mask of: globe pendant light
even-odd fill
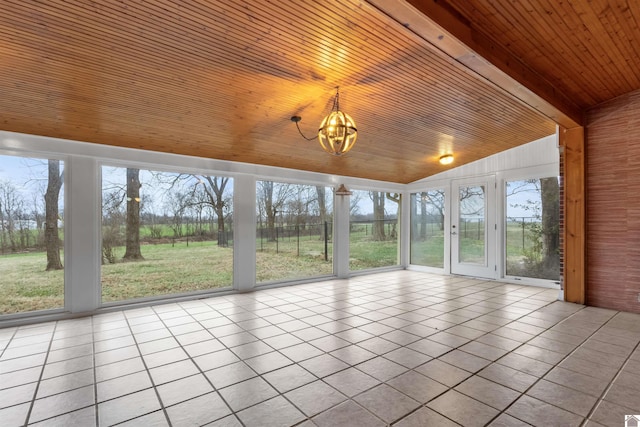
[[[353,148],[357,138],[357,129],[354,121],[350,116],[339,109],[339,88],[337,87],[332,109],[329,115],[324,118],[319,127],[317,136],[313,138],[308,138],[303,135],[297,123],[301,120],[301,116],[294,116],[290,119],[295,122],[299,132],[305,139],[310,140],[318,138],[321,146],[327,153],[338,156],[345,154]]]

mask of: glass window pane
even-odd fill
[[[353,191],[350,197],[350,270],[360,270],[372,268],[399,265],[398,245],[400,232],[398,224],[398,214],[401,201],[401,195],[396,193],[389,193],[373,191]]]
[[[62,161],[36,158],[27,158],[12,156],[0,156],[0,315],[47,309],[64,308],[64,271],[63,267],[64,255],[63,251],[64,229],[64,194],[63,177],[64,165]]]
[[[410,263],[416,265],[444,268],[444,210],[445,192],[441,189],[411,194],[411,230]]]
[[[228,287],[232,285],[233,258],[233,204],[233,183],[232,178],[190,174],[181,174],[117,167],[103,166],[102,174],[102,302],[118,301]]]
[[[486,265],[486,257],[485,242],[486,238],[485,225],[485,186],[463,186],[459,188],[459,222],[458,226],[459,240],[459,262],[463,263],[472,264]]]
[[[269,181],[258,181],[257,186],[257,203],[256,282],[260,283],[309,278],[333,274],[333,244],[332,239],[333,227],[333,189],[325,186],[302,185]]]
[[[506,275],[555,280],[559,280],[560,275],[559,240],[559,181],[557,177],[546,177],[546,178],[512,181],[506,182],[506,222],[505,226],[506,250]]]

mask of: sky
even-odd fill
[[[0,182],[10,181],[17,190],[21,192],[28,201],[32,200],[33,191],[37,190],[38,182],[46,181],[47,174],[46,159],[40,159],[0,155]],[[525,205],[528,200],[540,200],[533,186],[522,187],[520,192],[509,197],[507,203],[507,215],[513,217],[529,217],[534,215],[531,211],[514,205]],[[125,169],[105,166],[103,170],[103,183],[118,184],[124,186],[126,178]],[[365,215],[373,212],[373,205],[369,196],[361,190],[358,213]],[[156,187],[152,193],[152,199],[161,200],[160,193],[165,193],[166,188]],[[386,206],[388,215],[396,215],[396,205],[387,201]],[[142,170],[140,177],[142,182],[149,182],[152,178],[150,172]],[[147,193],[152,190],[148,188],[143,188]]]
[[[0,155],[0,184],[4,182],[10,182],[15,189],[22,194],[24,199],[29,203],[33,200],[32,196],[34,192],[40,191],[43,196],[46,189],[47,175],[48,175],[47,160],[43,159]],[[64,187],[61,191],[61,209],[63,199]],[[64,168],[63,162],[61,162],[61,169]]]

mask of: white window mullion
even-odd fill
[[[101,306],[100,272],[101,260],[100,232],[101,228],[101,204],[100,175],[97,160],[86,157],[70,157],[66,166],[66,173],[65,192],[67,200],[64,216],[65,224],[65,308],[72,313],[77,313],[95,310]]]
[[[256,283],[256,180],[253,176],[241,175],[234,179],[234,199],[233,228],[234,272],[233,275],[234,289],[241,291],[247,291],[253,289]]]

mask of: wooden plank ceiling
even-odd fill
[[[277,1],[204,0],[50,1],[4,0],[0,6],[0,129],[90,142],[404,183],[411,182],[447,169],[436,161],[442,153],[453,152],[458,166],[556,132],[554,122],[421,39],[394,19],[365,2],[354,0],[311,1],[307,0]],[[494,1],[492,11],[482,7],[486,2],[460,0],[450,3],[476,25],[501,23],[490,29],[497,38],[503,32],[511,45],[523,48],[522,58],[553,68],[545,52],[521,39],[530,37],[533,44],[543,42],[530,33],[526,2]],[[340,107],[356,120],[360,136],[354,150],[344,157],[333,157],[323,152],[318,143],[303,141],[289,117],[302,115],[300,125],[304,132],[312,135],[323,117],[330,111],[336,86],[340,87]],[[563,89],[580,91],[580,105],[588,106],[638,85],[629,72],[605,80],[603,71],[587,65],[569,75],[571,65],[554,62],[560,73],[546,77]],[[558,50],[574,49],[570,39],[556,42]],[[534,21],[554,23],[541,10]],[[612,54],[613,47],[605,46],[592,55]],[[575,27],[568,27],[556,38],[565,39]],[[513,28],[528,27],[518,34]]]
[[[438,0],[443,8],[452,7],[472,31],[489,37],[495,44],[505,47],[529,67],[536,71],[541,79],[545,80],[584,110],[640,88],[640,0],[546,0],[524,1],[500,0],[495,1],[477,0]],[[419,8],[434,0],[409,0]]]

